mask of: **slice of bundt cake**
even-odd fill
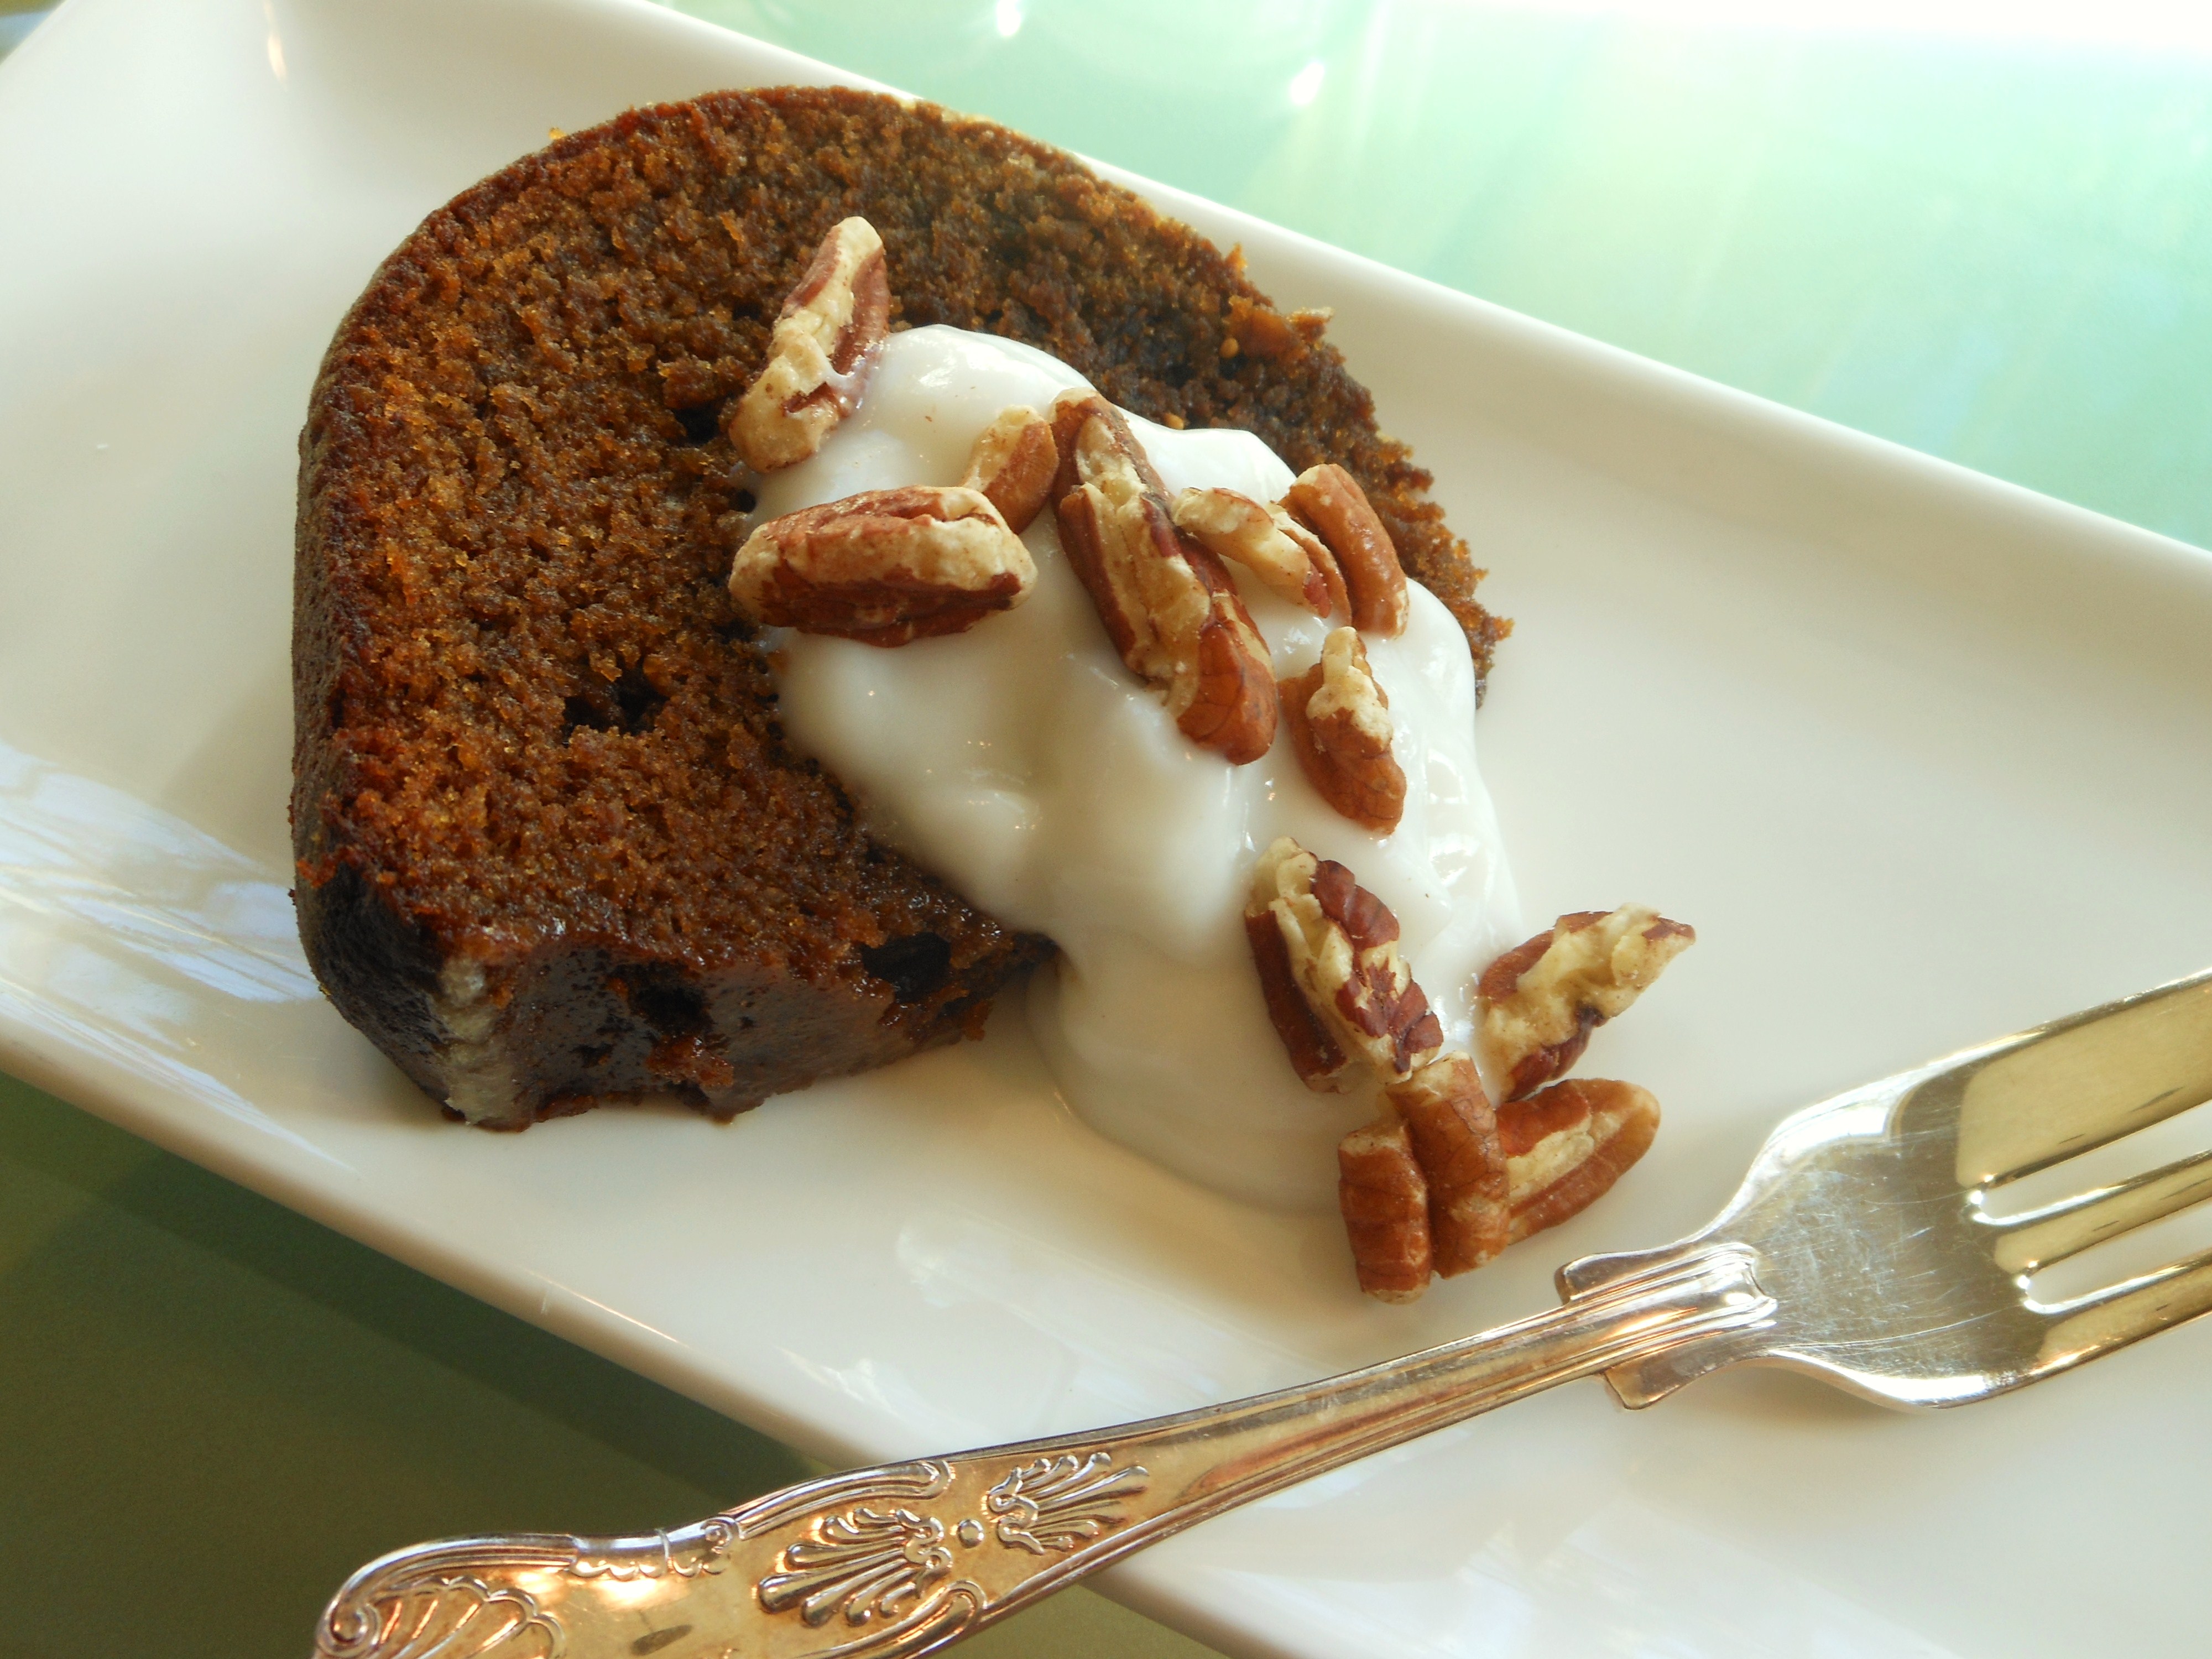
[[[1057,151],[983,123],[850,90],[778,88],[635,112],[520,161],[436,212],[388,258],[339,328],[316,383],[301,442],[295,631],[296,896],[306,951],[332,1001],[431,1095],[472,1122],[504,1128],[641,1092],[672,1091],[720,1117],[821,1077],[852,1073],[978,1029],[992,995],[1051,953],[1049,940],[1003,927],[866,831],[839,782],[783,741],[770,668],[725,586],[753,503],[726,416],[762,366],[776,313],[831,225],[859,215],[882,233],[896,327],[939,322],[1007,334],[1063,357],[1116,404],[1170,423],[1247,427],[1297,469],[1340,460],[1360,479],[1413,574],[1452,607],[1481,669],[1503,629],[1473,598],[1478,573],[1423,493],[1429,478],[1374,427],[1370,403],[1310,315],[1279,313],[1228,255]]]

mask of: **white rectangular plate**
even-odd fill
[[[606,1111],[501,1138],[447,1125],[318,998],[291,932],[286,810],[293,445],[319,351],[380,256],[447,196],[562,129],[716,87],[836,77],[822,67],[627,0],[73,1],[0,71],[0,1065],[382,1249],[834,1462],[915,1455],[1194,1406],[1367,1361],[1544,1306],[1557,1261],[1676,1237],[1715,1208],[1774,1119],[1842,1085],[2202,966],[2212,954],[2212,562],[2196,551],[1698,382],[1154,185],[1140,189],[1226,243],[1285,303],[1334,306],[1334,333],[1494,576],[1485,597],[1518,622],[1481,720],[1487,768],[1532,915],[1641,898],[1696,923],[1704,942],[1592,1060],[1658,1091],[1670,1123],[1647,1163],[1596,1212],[1406,1310],[1353,1297],[1333,1222],[1258,1213],[1189,1188],[1097,1139],[1059,1108],[1012,1021],[986,1042],[772,1103],[726,1128],[675,1110]],[[2185,1651],[2200,1633],[2212,1442],[2202,1406],[2212,1328],[2195,1328],[2010,1401],[1939,1419],[1892,1418],[1791,1378],[1723,1376],[1635,1418],[1585,1384],[1316,1481],[1115,1568],[1105,1589],[1243,1653],[2011,1655]]]

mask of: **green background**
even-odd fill
[[[1728,28],[1651,21],[1665,3],[1495,6],[1420,0],[1119,0],[1105,3],[697,0],[682,8],[1234,205],[1574,330],[2202,545],[2212,543],[2212,68],[2204,52],[1942,32],[1947,15],[1998,9],[1929,0],[1911,37],[1812,27]],[[0,1558],[15,1566],[0,1613],[0,1659],[302,1656],[314,1612],[346,1571],[396,1544],[477,1529],[635,1530],[696,1516],[808,1472],[784,1448],[0,1076]],[[1013,1620],[972,1644],[977,1656],[1202,1655],[1196,1645],[1079,1590]],[[40,14],[0,0],[0,53],[28,34]]]

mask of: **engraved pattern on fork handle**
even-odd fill
[[[1711,1243],[1651,1263],[1538,1316],[1390,1362],[1275,1393],[1121,1427],[839,1474],[792,1487],[678,1530],[622,1540],[520,1534],[417,1546],[365,1566],[334,1597],[318,1632],[316,1659],[903,1659],[939,1648],[1109,1562],[1207,1517],[1376,1451],[1547,1388],[1700,1340],[1767,1324],[1775,1309],[1754,1279],[1755,1252],[1741,1244]]]

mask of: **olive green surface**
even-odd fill
[[[696,0],[682,8],[1235,205],[1541,318],[2166,533],[2212,544],[2212,70],[2204,56],[1948,35],[1702,28],[1608,15],[1603,3],[1493,7],[1430,0],[871,0],[816,5]],[[796,1454],[7,1079],[0,1077],[0,1558],[16,1566],[0,1600],[0,1659],[252,1659],[303,1655],[313,1612],[345,1571],[390,1546],[487,1528],[629,1530],[696,1516],[808,1472]],[[1202,1655],[1197,1645],[1079,1590],[1014,1619],[969,1646],[980,1657]],[[0,53],[30,32],[35,11],[0,0]]]

